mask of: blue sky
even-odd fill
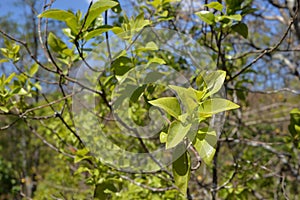
[[[52,8],[66,9],[70,9],[74,11],[81,9],[84,13],[87,10],[89,3],[92,0],[56,0],[53,5]],[[18,17],[19,17],[18,14],[21,13],[23,8],[15,5],[15,3],[14,5],[15,0],[1,0],[0,3],[0,11],[1,9],[0,16],[3,15],[4,15],[10,12],[13,16]],[[129,4],[127,3],[130,3],[123,0],[120,1],[122,8],[126,8]],[[37,0],[37,2],[42,2],[38,4],[41,9],[43,5],[41,4],[45,1],[41,0]]]
[[[77,10],[79,9],[83,11],[85,11],[88,7],[88,0],[56,0],[53,5],[52,8],[67,9]],[[1,0],[0,3],[1,15],[2,15],[9,12],[13,13],[13,15],[17,15],[18,11],[22,11],[22,7],[15,6],[14,3],[16,1],[12,0]],[[38,3],[39,4],[42,8],[42,3]],[[44,2],[40,0],[39,0],[38,2]]]

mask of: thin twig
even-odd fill
[[[66,156],[71,158],[75,158],[76,157],[72,155],[62,151],[58,148],[52,144],[50,143],[44,138],[39,134],[37,132],[26,120],[25,118],[24,121],[28,127],[31,131],[36,136],[45,144],[49,147],[57,152],[62,154]]]
[[[235,75],[233,76],[227,81],[225,82],[229,82],[241,75],[243,73],[259,60],[266,55],[271,53],[275,51],[282,43],[287,36],[294,22],[297,17],[298,13],[298,7],[297,10],[295,13],[296,13],[290,21],[289,25],[287,29],[284,33],[283,35],[277,44],[275,44],[275,46],[271,48],[267,48],[261,51],[261,54],[257,56],[254,60],[247,65]]]

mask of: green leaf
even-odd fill
[[[16,75],[14,71],[13,73],[12,73],[4,80],[4,84],[10,83],[11,81],[15,76]]]
[[[2,106],[0,106],[0,110],[6,113],[10,112],[9,111],[6,107]]]
[[[216,16],[216,21],[225,23],[229,23],[231,20],[240,21],[242,20],[242,16],[239,14],[235,14],[237,15],[228,15]]]
[[[231,20],[241,21],[242,20],[242,16],[239,14],[234,14],[236,15],[232,15],[224,16],[224,18],[233,19]]]
[[[203,103],[201,103],[198,110],[200,117],[207,117],[212,115],[218,113],[228,110],[236,109],[240,106],[226,99],[218,98],[214,98],[212,99],[205,100]]]
[[[153,57],[155,58],[151,58],[148,62],[148,66],[149,65],[152,63],[156,63],[161,64],[161,65],[166,64],[165,60],[162,59],[157,57]]]
[[[239,10],[241,10],[241,7],[242,3],[246,0],[225,0],[226,4],[226,10],[227,14],[232,14]]]
[[[67,11],[58,9],[49,9],[38,15],[39,18],[49,18],[61,21],[65,21],[70,18],[76,19],[76,17],[71,11]]]
[[[174,147],[180,143],[181,142],[182,142],[185,137],[188,133],[190,129],[192,124],[189,124],[185,126],[180,122],[178,121],[173,121],[170,126],[168,132],[168,134],[166,144],[166,149],[169,149]]]
[[[172,163],[172,168],[175,184],[179,189],[181,193],[185,195],[187,191],[189,179],[190,179],[190,171],[191,167],[190,156],[187,151],[183,154],[176,160]]]
[[[198,106],[198,102],[197,91],[194,89],[190,87],[188,88],[181,87],[173,85],[169,85],[170,88],[176,92],[181,102],[186,110],[187,113],[192,114],[197,106]]]
[[[135,102],[137,102],[140,97],[144,92],[146,87],[146,85],[141,85],[143,86],[138,87],[132,94],[130,98],[130,101]]]
[[[164,110],[165,112],[174,117],[177,119],[179,118],[177,117],[181,114],[181,110],[180,105],[176,97],[163,97],[158,99],[150,101],[149,102],[150,104],[154,106],[158,107]]]
[[[237,23],[239,24],[236,24],[231,27],[233,31],[239,34],[245,38],[246,40],[248,36],[248,28],[246,24],[242,23]]]
[[[64,21],[69,28],[76,34],[78,33],[77,27],[78,25],[78,21],[76,16],[70,11],[61,10],[57,9],[50,9],[46,11],[45,11],[39,15],[38,16],[39,18],[43,17],[44,18],[49,18],[61,21]]]
[[[108,193],[116,193],[118,190],[114,184],[114,181],[108,180],[110,181],[105,181],[99,184],[97,184],[94,191],[94,195],[93,199],[97,200],[110,199],[108,198],[112,195]]]
[[[120,76],[124,75],[126,73],[132,68],[133,68],[133,63],[132,65],[131,59],[125,56],[120,56],[120,57],[114,60],[112,64],[112,67],[115,71],[115,75]]]
[[[154,51],[158,50],[158,49],[157,45],[153,42],[148,42],[145,46],[143,43],[143,46],[137,48],[136,47],[135,52],[139,53],[138,52],[152,51]]]
[[[208,4],[203,5],[209,8],[211,8],[215,9],[219,11],[222,11],[223,9],[223,5],[221,3],[217,2],[212,2]]]
[[[161,132],[160,135],[160,142],[162,143],[166,143],[167,139],[167,136],[168,134],[164,132]]]
[[[29,75],[32,76],[38,71],[39,66],[36,62],[35,64],[33,64],[29,72]]]
[[[197,86],[200,88],[198,89],[206,92],[206,93],[203,98],[204,99],[216,93],[220,90],[223,85],[226,76],[226,72],[221,70],[217,70],[208,74],[203,74],[198,76],[196,80]]]
[[[196,13],[195,13],[200,19],[210,25],[213,25],[215,22],[215,18],[214,14],[208,11],[200,11]]]
[[[18,92],[18,95],[25,95],[29,93],[24,89],[24,88],[20,88]]]
[[[289,131],[290,132],[294,143],[296,147],[300,149],[300,110],[298,108],[294,108],[296,109],[291,110],[290,115],[290,123],[288,127]]]
[[[206,128],[205,128],[198,131],[194,144],[194,146],[202,160],[207,164],[209,164],[213,158],[213,157],[215,153],[215,146],[217,141],[216,132],[214,131],[210,131]]]
[[[143,12],[141,13],[137,16],[133,22],[132,29],[138,29],[135,31],[138,31],[148,25],[150,25],[150,20],[145,20],[145,15]]]
[[[112,0],[119,3],[117,4],[119,5],[114,6],[112,9],[112,11],[116,13],[120,13],[122,10],[122,9],[118,0]]]
[[[118,35],[124,32],[124,30],[120,27],[116,27],[116,26],[112,28],[113,34],[114,32],[117,36]]]
[[[57,37],[51,32],[50,32],[48,36],[48,43],[52,50],[59,53],[61,52],[65,49],[67,49],[67,45]]]
[[[165,75],[164,73],[156,71],[152,71],[148,73],[147,74],[145,78],[144,77],[144,81],[145,85],[147,83],[153,83],[157,81],[162,79]]]
[[[88,15],[86,19],[84,27],[85,29],[89,27],[94,20],[104,12],[109,9],[114,7],[118,5],[118,2],[113,1],[109,0],[99,0],[93,4],[90,9],[88,13],[86,14]]]
[[[88,41],[89,40],[92,38],[97,37],[95,36],[100,36],[101,34],[106,32],[112,29],[111,27],[103,26],[104,27],[100,27],[97,29],[93,30],[89,32],[88,33],[84,38],[84,39]]]

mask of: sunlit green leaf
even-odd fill
[[[192,114],[195,109],[198,105],[198,99],[196,90],[190,87],[188,88],[181,87],[173,85],[169,85],[170,88],[175,91],[181,102],[186,110],[189,114]]]
[[[18,95],[25,95],[29,93],[23,88],[20,88],[19,92],[18,90]]]
[[[208,74],[202,74],[198,76],[196,80],[197,86],[198,86],[200,91],[205,91],[206,94],[204,95],[203,99],[204,99],[216,93],[220,90],[223,85],[226,76],[226,72],[221,70],[216,70],[218,71],[214,71]]]
[[[157,63],[163,65],[161,64],[166,64],[165,60],[162,59],[157,57],[153,57],[155,58],[151,58],[148,62],[148,66],[149,65],[152,63]]]
[[[56,52],[60,52],[68,47],[67,46],[67,45],[52,33],[50,32],[48,36],[48,43],[52,50]]]
[[[240,21],[242,20],[242,16],[240,14],[237,14],[233,15],[220,15],[216,17],[216,21],[220,22],[223,21],[223,23],[226,19],[228,21],[231,20]]]
[[[14,71],[13,73],[12,73],[4,80],[4,84],[10,83],[11,81],[15,76],[16,75]]]
[[[166,143],[166,149],[169,149],[174,147],[180,143],[181,142],[182,142],[185,137],[188,133],[190,129],[192,124],[189,124],[185,126],[180,122],[178,121],[173,121],[170,126],[168,131],[168,135]]]
[[[296,147],[297,146],[300,150],[300,110],[298,108],[294,108],[296,109],[291,110],[290,115],[290,123],[288,127],[289,131],[291,134],[293,141]]]
[[[29,72],[29,75],[32,76],[38,71],[39,65],[35,63],[36,64],[33,64]]]
[[[172,116],[176,118],[181,114],[181,110],[180,105],[176,97],[163,97],[158,99],[150,101],[149,102],[150,104],[154,106],[158,107],[162,109],[167,113]]]
[[[198,110],[200,116],[211,116],[211,115],[225,111],[239,108],[239,105],[236,104],[228,100],[220,98],[214,98],[212,99],[208,99],[201,103]]]
[[[217,140],[216,133],[215,131],[211,131],[206,128],[207,129],[202,129],[198,131],[195,141],[194,146],[197,151],[198,152],[201,159],[207,164],[211,162],[215,153],[215,147]]]
[[[112,29],[111,27],[103,26],[105,27],[100,27],[97,29],[93,30],[89,32],[88,33],[84,38],[85,40],[89,40],[94,37],[99,36],[103,33],[104,33]]]
[[[207,11],[203,10],[205,11],[200,11],[196,13],[195,13],[198,17],[199,15],[199,18],[208,24],[213,25],[215,22],[215,18],[214,14],[208,11]]]
[[[160,142],[162,143],[166,143],[167,139],[167,133],[163,132],[161,132],[160,135]]]
[[[73,18],[73,19],[77,17],[70,11],[68,11],[57,9],[49,9],[38,15],[39,18],[49,18],[62,21],[66,21],[69,18]]]
[[[218,11],[222,11],[223,7],[223,5],[221,3],[217,2],[212,2],[208,4],[205,4],[205,6],[209,7],[207,8],[212,8],[218,10]]]
[[[109,9],[113,7],[118,5],[118,2],[113,1],[109,0],[98,0],[92,5],[88,13],[87,14],[87,19],[86,17],[84,28],[85,28],[89,27],[92,22],[99,16],[104,12]]]
[[[6,107],[2,106],[0,106],[0,110],[6,113],[10,112],[9,111]]]
[[[0,59],[0,63],[8,62],[10,60],[6,59]]]

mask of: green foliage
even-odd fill
[[[221,3],[217,2],[212,2],[208,4],[204,5],[207,6],[207,7],[218,11],[221,14],[214,14],[214,12],[209,11],[205,10],[201,11],[195,13],[202,21],[210,25],[212,25],[219,29],[221,28],[223,32],[224,31],[229,32],[233,32],[237,33],[243,37],[246,38],[248,37],[248,28],[246,24],[241,22],[243,17],[242,13],[237,15],[238,11],[243,10],[250,9],[246,3],[242,9],[241,5],[244,1],[226,1],[226,12],[223,12],[223,6]]]
[[[297,148],[300,149],[300,110],[296,108],[291,111],[290,112],[290,123],[288,127],[289,130],[292,137],[294,143]]]
[[[19,50],[20,52],[20,46],[18,45],[14,42],[8,41],[10,40],[5,40],[4,45],[5,43],[5,48],[0,48],[0,50],[1,54],[7,59],[1,59],[2,61],[0,62],[5,62],[9,60],[13,61],[14,63],[19,61],[20,57]]]
[[[272,122],[257,124],[261,121],[281,117],[287,108],[266,106],[254,111],[264,101],[250,95],[247,90],[266,75],[257,73],[258,69],[274,58],[260,51],[281,35],[270,37],[277,28],[255,31],[257,26],[266,25],[252,13],[260,8],[254,9],[252,0],[243,1],[239,0],[211,1],[189,15],[179,9],[186,8],[180,0],[169,0],[137,1],[138,8],[133,9],[131,18],[126,15],[118,0],[100,0],[92,2],[87,12],[53,9],[47,9],[37,16],[41,20],[36,20],[34,15],[27,18],[28,33],[12,36],[1,29],[1,67],[5,69],[0,78],[0,109],[1,129],[0,145],[9,153],[3,152],[0,159],[0,195],[10,193],[18,198],[17,192],[21,191],[30,198],[45,199],[51,198],[76,199],[183,199],[190,197],[197,199],[212,198],[233,199],[272,198],[276,195],[296,195],[300,192],[295,183],[298,179],[299,155],[295,148],[300,149],[300,109],[293,109],[290,113],[289,136],[284,128]],[[155,152],[159,146],[161,152],[167,152],[168,166],[164,166],[164,161],[151,156],[142,165],[156,170],[147,173],[130,171],[135,160],[126,159],[127,154]],[[76,107],[70,99],[81,93],[92,93],[91,97],[83,97],[82,107]],[[182,37],[182,32],[192,37],[193,42],[184,39],[184,56],[174,38]],[[168,34],[159,36],[143,35],[143,31],[150,31],[156,29],[168,30]],[[79,71],[88,80],[74,79],[79,65],[87,67],[85,71]],[[177,78],[173,78],[172,74],[188,77],[184,84],[176,85]],[[160,135],[147,136],[153,125],[160,124],[160,129],[152,131]],[[293,44],[281,39],[280,47],[289,49]],[[125,155],[121,158],[111,153],[120,148]],[[269,102],[275,102],[286,97],[278,95],[272,97]],[[106,161],[97,153],[111,155]],[[115,38],[121,48],[113,50]],[[204,23],[195,23],[194,14]],[[96,152],[87,142],[94,141]],[[164,40],[174,42],[163,47]],[[62,34],[58,31],[57,24],[61,26]],[[199,50],[197,45],[204,47],[205,51]],[[267,33],[262,40],[259,34]],[[95,80],[97,85],[87,85]],[[263,112],[276,114],[264,116]],[[286,62],[278,59],[275,64]],[[105,35],[114,39],[107,41]],[[114,168],[116,162],[122,167]],[[97,133],[100,126],[102,136]],[[150,159],[155,167],[147,163]],[[97,117],[95,124],[91,117]],[[240,108],[233,112],[223,112]],[[112,152],[103,152],[104,148]],[[170,83],[163,83],[170,78]],[[24,188],[31,188],[28,193]]]
[[[180,191],[182,194],[186,194],[190,177],[191,167],[191,163],[189,154],[186,151],[185,153],[181,155],[178,159],[173,162],[172,166],[175,183],[180,190]]]
[[[196,124],[205,120],[215,114],[228,110],[240,108],[238,105],[228,100],[219,98],[208,98],[220,90],[223,84],[226,75],[224,71],[217,71],[206,75],[200,75],[197,79],[198,86],[201,90],[196,90],[190,87],[186,89],[182,87],[172,85],[168,86],[177,93],[179,101],[178,99],[173,97],[164,97],[148,102],[151,104],[164,110],[168,114],[176,119],[169,125],[167,136],[165,132],[160,132],[160,139],[162,143],[165,143],[167,149],[173,148],[182,142],[187,138],[187,135],[193,135],[190,131],[194,132],[196,130],[190,129]],[[210,131],[207,129],[202,129],[197,132],[195,141],[192,137],[194,146],[203,160],[208,164],[212,159],[215,153],[216,135],[214,131]],[[186,191],[188,183],[183,183],[180,177],[176,182],[176,177],[179,173],[175,174],[173,169],[173,173],[175,178],[175,184],[180,188],[181,192]],[[184,173],[184,181],[186,181],[187,176]],[[185,166],[188,163],[186,159]],[[181,160],[176,162],[181,162]]]
[[[181,114],[181,110],[180,105],[176,97],[165,97],[154,100],[148,102],[154,106],[158,107],[162,109],[170,115],[176,118],[177,119]]]
[[[11,162],[7,162],[2,158],[0,158],[0,186],[1,184],[0,193],[0,198],[4,198],[6,194],[7,195],[12,194],[16,194],[20,189],[18,185],[19,185],[18,180],[16,176],[16,173],[13,168]]]
[[[248,35],[248,28],[246,24],[242,23],[237,23],[239,24],[236,24],[231,27],[233,31],[234,31],[242,36],[246,39],[247,39]]]

